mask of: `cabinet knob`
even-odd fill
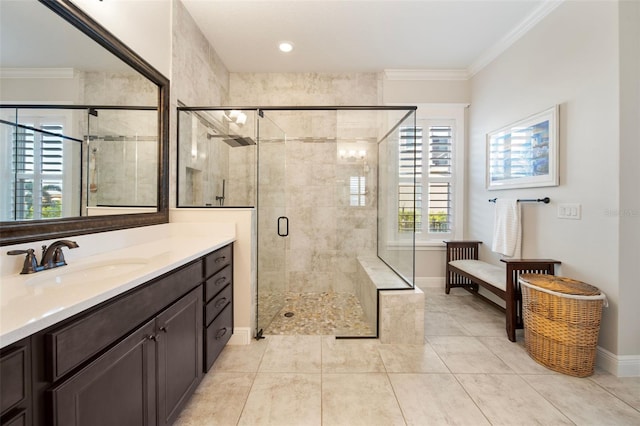
[[[167,333],[167,329],[166,326],[162,326],[158,329],[162,332],[165,333]]]
[[[147,336],[147,339],[152,341],[156,341],[158,340],[158,336],[156,335],[151,335]]]
[[[227,330],[227,328],[226,327],[219,330],[218,331],[215,336],[216,340],[221,338],[226,334]]]

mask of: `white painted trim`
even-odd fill
[[[0,68],[0,78],[13,79],[23,78],[28,79],[70,79],[74,78],[74,68]]]
[[[227,345],[247,345],[251,343],[252,335],[253,337],[252,329],[248,327],[234,327],[233,333]]]
[[[395,81],[431,81],[454,80],[468,80],[470,76],[468,71],[464,69],[459,69],[439,70],[435,69],[431,70],[425,69],[388,69],[384,71],[384,76],[386,80]]]
[[[477,59],[471,64],[467,70],[467,74],[471,77],[475,75],[495,59],[503,53],[518,40],[561,4],[565,0],[546,0],[521,22],[494,45],[488,49]]]
[[[640,377],[640,355],[616,355],[599,346],[597,347],[596,366],[618,377]]]
[[[422,289],[431,288],[440,288],[444,289],[445,283],[445,277],[415,277],[415,284],[418,288]]]

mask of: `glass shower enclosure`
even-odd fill
[[[415,146],[400,129],[415,128],[415,107],[272,107],[241,109],[180,107],[179,112],[178,207],[254,207],[257,213],[256,247],[257,291],[255,299],[256,336],[275,334],[324,334],[348,337],[363,336],[375,338],[377,331],[363,314],[358,294],[358,255],[377,255],[407,283],[407,290],[414,286],[414,251],[412,226],[419,197],[419,189],[412,174],[416,159]],[[240,127],[233,117],[246,116]],[[216,196],[224,196],[223,204],[216,200]]]

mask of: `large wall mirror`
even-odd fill
[[[5,245],[168,222],[168,166],[169,82],[164,76],[68,0],[0,1],[0,245]]]

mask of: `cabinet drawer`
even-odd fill
[[[205,301],[209,301],[226,286],[231,283],[232,279],[232,266],[230,265],[217,273],[213,276],[206,280],[205,285]]]
[[[231,285],[227,285],[216,297],[206,304],[205,313],[205,325],[209,325],[224,308],[231,302],[233,294],[233,288]]]
[[[5,426],[28,426],[27,411],[24,409],[18,410],[5,420],[3,420],[2,425]]]
[[[30,374],[30,370],[29,349],[27,345],[20,345],[4,351],[0,357],[0,413],[4,414],[10,409],[24,402],[27,399]]]
[[[205,330],[205,337],[206,341],[205,346],[205,372],[209,370],[231,336],[233,331],[233,313],[232,304],[228,304],[227,306]]]
[[[45,337],[47,349],[52,354],[48,358],[47,371],[47,379],[55,381],[96,354],[145,321],[202,282],[202,261],[197,261],[179,270],[157,279],[112,302],[111,302],[57,330],[47,333]]]
[[[232,264],[232,244],[231,244],[219,249],[205,257],[205,269],[206,273],[205,277],[209,277],[219,271],[223,268],[227,266]]]

